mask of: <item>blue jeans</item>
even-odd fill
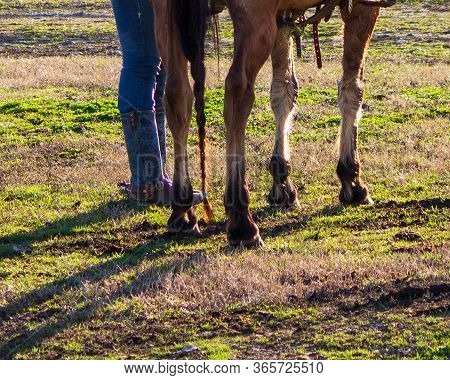
[[[163,169],[166,158],[166,139],[164,104],[164,96],[166,75],[161,65],[161,60],[157,47],[154,30],[154,15],[149,0],[111,0],[122,50],[123,64],[119,86],[118,107],[121,115],[131,174],[131,182],[138,187],[147,184],[155,184],[161,180],[163,175]]]

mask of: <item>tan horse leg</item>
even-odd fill
[[[235,27],[235,50],[233,63],[226,80],[226,89],[224,113],[225,122],[227,129],[227,172],[225,200],[225,207],[228,218],[228,240],[231,246],[242,246],[263,245],[258,228],[249,211],[249,193],[245,178],[245,127],[255,99],[254,87],[257,74],[269,56],[274,46],[277,28],[275,20],[276,7],[272,5],[273,9],[261,7],[254,13],[247,4],[246,8],[238,6],[234,7],[230,6],[230,11]]]
[[[189,81],[187,60],[177,39],[169,37],[175,34],[175,30],[167,30],[166,17],[166,1],[154,1],[156,15],[155,19],[156,23],[155,28],[159,48],[167,75],[166,92],[165,96],[166,104],[166,115],[169,127],[173,136],[174,144],[174,176],[173,180],[174,192],[173,210],[168,222],[168,228],[170,232],[190,232],[199,233],[198,222],[192,207],[193,193],[188,171],[188,163],[187,144],[188,132],[192,115],[193,93]]]
[[[278,31],[274,48],[272,52],[273,79],[271,89],[271,104],[275,117],[277,127],[275,143],[273,154],[269,168],[273,178],[273,185],[269,197],[269,202],[273,207],[289,208],[293,206],[298,206],[297,194],[296,190],[289,177],[291,169],[290,163],[289,134],[298,94],[298,84],[295,72],[292,45],[289,30],[281,27]]]
[[[367,189],[360,178],[360,165],[357,147],[358,137],[358,126],[361,115],[361,108],[363,97],[363,79],[365,54],[373,32],[379,12],[379,8],[370,7],[359,4],[355,4],[353,11],[349,14],[344,8],[340,10],[345,23],[344,38],[343,76],[339,86],[339,105],[342,116],[342,122],[340,135],[339,150],[340,156],[337,168],[337,173],[342,184],[340,195],[340,201],[344,204],[366,204],[372,202]]]

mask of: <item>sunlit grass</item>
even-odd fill
[[[365,110],[360,129],[360,146],[363,174],[376,204],[372,207],[343,207],[338,204],[339,182],[335,173],[337,160],[335,144],[340,122],[336,90],[340,74],[340,21],[336,18],[321,26],[325,67],[320,71],[315,68],[311,41],[305,40],[305,58],[296,62],[299,82],[298,110],[291,133],[293,180],[299,189],[300,209],[287,212],[269,210],[266,199],[272,182],[268,169],[275,131],[269,96],[270,63],[263,68],[257,83],[257,97],[247,130],[247,178],[251,193],[251,208],[267,247],[262,250],[230,251],[226,239],[226,218],[223,206],[225,143],[223,112],[223,81],[230,63],[232,32],[229,17],[222,18],[222,52],[219,76],[212,51],[208,61],[207,112],[209,147],[209,196],[215,212],[212,226],[201,225],[202,236],[175,236],[167,233],[166,225],[171,210],[130,204],[115,186],[118,181],[129,179],[128,166],[116,103],[120,57],[0,57],[0,342],[0,357],[27,358],[66,358],[155,359],[191,357],[205,359],[266,358],[391,359],[402,358],[445,359],[449,356],[448,304],[450,220],[449,77],[448,52],[441,39],[450,26],[438,0],[424,7],[410,0],[408,6],[383,11],[369,55],[366,76]],[[115,39],[109,1],[20,0],[0,2],[0,9],[12,15],[3,31],[24,37],[26,43],[47,49],[66,38],[82,38],[87,47],[98,34]],[[194,187],[200,187],[196,129],[194,120],[189,137],[189,168]],[[62,13],[70,22],[46,18],[43,22],[23,21],[24,14],[41,11]],[[71,18],[69,14],[82,11],[100,15],[98,23],[90,23],[89,13]],[[169,148],[169,173],[174,162]]]

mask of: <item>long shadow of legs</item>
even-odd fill
[[[157,291],[167,278],[180,272],[181,269],[188,270],[203,262],[205,255],[198,251],[194,256],[182,259],[178,258],[172,260],[168,263],[158,265],[140,274],[130,283],[125,284],[114,292],[106,295],[108,297],[96,297],[96,299],[85,306],[74,311],[66,311],[50,318],[41,326],[8,340],[0,346],[0,359],[12,359],[16,353],[35,347],[41,343],[44,339],[52,337],[71,326],[75,325],[90,318],[101,308],[112,303],[119,298],[124,297],[129,297],[144,291]],[[17,309],[18,300],[7,309],[2,312],[7,313]],[[111,275],[117,271],[123,270],[123,266],[116,266],[116,270],[107,273]],[[162,246],[160,251],[155,254],[154,258],[164,252],[164,246]],[[174,241],[165,243],[165,249]],[[71,276],[67,281],[73,280],[76,276]],[[78,275],[83,275],[82,271]],[[33,296],[28,293],[28,297]],[[48,286],[56,286],[56,284]]]
[[[303,214],[293,213],[289,216],[289,220],[287,222],[270,226],[269,228],[260,227],[260,230],[264,237],[275,237],[281,235],[287,234],[295,230],[306,227],[311,219],[321,216],[328,216],[337,215],[343,211],[344,207],[340,205],[334,206],[329,206],[322,208],[322,209],[311,214]],[[275,211],[268,207],[259,211],[257,214],[257,219],[263,216],[272,215],[279,211],[275,210]]]
[[[204,235],[199,237],[183,235],[176,235],[167,233],[143,245],[139,245],[127,250],[120,256],[113,259],[85,269],[70,276],[55,280],[27,293],[3,307],[0,307],[0,321],[19,313],[31,306],[40,304],[65,291],[71,289],[80,288],[83,282],[100,281],[104,279],[138,264],[144,260],[153,260],[165,255],[168,248],[173,245],[182,242],[189,242],[207,238],[222,231],[219,225],[217,228],[208,227]],[[146,254],[142,256],[141,251],[146,248]]]
[[[55,296],[61,294],[65,291],[82,287],[83,282],[90,281],[100,281],[132,266],[137,265],[145,258],[155,259],[163,255],[167,245],[165,244],[156,244],[146,256],[134,254],[134,249],[127,251],[121,256],[100,264],[92,266],[73,275],[50,282],[28,293],[13,301],[6,306],[0,308],[0,321],[15,315],[32,306],[36,306],[45,302]]]
[[[290,232],[307,226],[309,221],[320,216],[332,216],[340,214],[346,207],[361,207],[359,206],[343,206],[339,204],[338,205],[325,207],[311,214],[300,215],[297,213],[293,213],[288,222],[276,225],[269,228],[260,228],[262,234],[265,236],[273,237],[290,233]],[[416,200],[400,202],[394,201],[389,201],[381,202],[375,205],[374,210],[385,209],[413,208],[430,209],[446,209],[450,208],[450,199],[436,198],[430,198],[428,199]],[[279,211],[267,207],[256,212],[256,218],[261,218],[273,215]]]
[[[196,266],[202,260],[182,259],[177,258],[162,265],[155,266],[141,274],[130,283],[124,284],[121,288],[102,298],[90,302],[85,306],[73,311],[64,311],[50,317],[39,327],[32,329],[28,329],[22,334],[6,340],[0,347],[0,358],[12,358],[18,352],[37,346],[45,339],[53,336],[69,327],[85,320],[92,316],[101,308],[121,297],[126,297],[137,293],[143,289],[157,291],[159,285],[163,284],[167,276],[174,275],[179,267]],[[153,259],[163,256],[172,245],[182,242],[198,241],[198,237],[178,237],[170,235],[165,235],[145,245],[139,245],[127,251],[123,255],[96,266],[85,269],[69,277],[54,281],[28,293],[0,309],[0,322],[16,317],[19,313],[32,306],[37,306],[55,296],[74,289],[81,288],[84,281],[97,282],[117,274],[126,269],[139,264],[144,259]],[[276,236],[306,226],[310,219],[323,215],[337,215],[343,210],[341,206],[326,207],[314,213],[302,216],[295,215],[287,222],[268,228],[262,232],[269,236]],[[412,202],[379,204],[375,207],[414,207],[418,206],[426,208],[434,207],[441,208],[450,208],[449,200],[427,199],[411,203]],[[216,233],[222,233],[224,225],[220,225],[205,234],[204,239]],[[138,251],[145,247],[149,248],[148,255],[139,255]],[[261,215],[265,215],[263,210]]]
[[[11,246],[15,243],[30,245],[34,243],[44,241],[56,236],[68,236],[74,234],[77,228],[88,226],[92,224],[104,222],[109,219],[119,218],[125,214],[132,211],[133,207],[125,200],[118,200],[108,202],[88,212],[80,213],[74,216],[63,218],[41,228],[36,229],[30,232],[18,233],[0,237],[0,260],[7,258],[11,258],[20,254],[20,252],[14,252]],[[2,250],[2,245],[4,246]]]

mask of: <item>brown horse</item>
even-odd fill
[[[394,1],[350,0],[217,0],[212,4],[207,0],[151,0],[154,6],[157,37],[164,65],[168,75],[166,94],[166,101],[168,124],[173,134],[175,155],[174,172],[175,197],[172,214],[168,222],[169,230],[177,232],[186,231],[198,231],[197,219],[192,208],[192,187],[189,178],[187,160],[187,140],[194,99],[199,129],[203,189],[205,197],[205,207],[208,212],[209,206],[206,197],[204,89],[205,85],[204,46],[208,18],[211,14],[211,5],[215,11],[222,9],[221,2],[227,6],[234,24],[234,57],[225,85],[224,117],[227,130],[226,151],[227,155],[225,205],[228,221],[228,240],[231,246],[247,246],[262,245],[259,230],[249,210],[249,193],[245,178],[245,129],[255,98],[254,88],[257,75],[267,58],[272,57],[273,75],[271,90],[271,104],[277,128],[275,145],[269,169],[273,177],[273,183],[268,202],[277,207],[292,207],[298,204],[296,189],[290,179],[290,153],[288,135],[298,92],[298,83],[295,74],[290,29],[282,23],[285,14],[301,15],[310,8],[319,7],[311,23],[330,16],[335,7],[339,6],[344,25],[343,75],[339,85],[339,106],[342,116],[337,170],[342,186],[339,198],[343,204],[366,204],[372,202],[367,189],[360,177],[360,167],[357,148],[358,130],[363,94],[363,79],[365,56],[379,13],[379,6],[390,5]],[[188,62],[195,83],[192,91],[188,76]]]

